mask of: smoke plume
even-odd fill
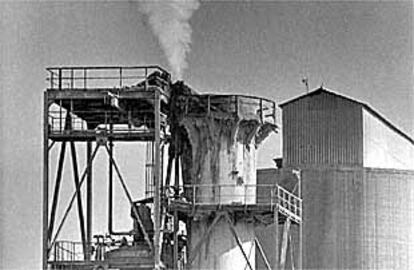
[[[150,1],[146,1],[140,1],[139,4],[141,12],[147,15],[152,30],[157,37],[162,48],[167,58],[173,74],[177,79],[182,79],[183,70],[187,68],[186,55],[190,50],[192,30],[189,21],[194,11],[198,9],[199,5],[199,0],[154,0]]]

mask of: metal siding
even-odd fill
[[[362,165],[362,158],[360,149],[362,149],[362,139],[358,134],[362,133],[362,107],[360,104],[335,96],[322,92],[317,95],[309,96],[288,104],[282,108],[283,130],[284,139],[283,142],[284,166],[289,166],[312,165]]]
[[[304,215],[303,232],[303,248],[304,252],[303,269],[414,269],[414,258],[410,255],[414,254],[414,171],[405,171],[364,168],[343,169],[338,168],[324,169],[311,168],[302,170],[302,178]]]
[[[362,231],[361,211],[359,205],[362,205],[362,171],[359,169],[352,170],[332,169],[306,169],[302,171],[304,218],[303,231],[304,269],[361,269],[362,261],[361,255],[362,253],[360,235]]]
[[[363,126],[364,132],[363,139],[364,145],[363,162],[365,167],[390,168],[399,169],[414,170],[414,145],[405,138],[393,130],[380,119],[369,111],[363,109]]]
[[[414,269],[414,260],[412,256],[414,250],[414,172],[383,169],[364,168],[364,172],[363,191],[364,189],[363,200],[363,245],[364,269]]]

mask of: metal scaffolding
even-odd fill
[[[247,258],[247,252],[242,247],[235,224],[238,219],[248,219],[266,225],[275,224],[275,250],[271,251],[277,262],[272,265],[260,241],[256,237],[253,244],[263,259],[267,269],[285,269],[288,247],[293,245],[290,232],[291,224],[299,226],[299,244],[301,242],[302,204],[299,175],[298,190],[289,190],[275,183],[271,185],[245,185],[245,197],[237,204],[226,204],[230,195],[226,190],[234,187],[222,185],[185,184],[182,180],[182,168],[185,161],[179,136],[172,109],[172,103],[180,105],[185,117],[210,117],[230,114],[237,117],[244,106],[252,106],[259,122],[263,124],[268,122],[274,125],[276,120],[275,103],[270,100],[247,96],[225,95],[194,95],[188,88],[176,97],[171,95],[172,84],[168,72],[157,66],[141,66],[137,67],[59,67],[47,68],[49,85],[44,94],[43,225],[43,269],[94,269],[98,266],[113,267],[124,269],[162,269],[166,268],[183,269],[191,264],[208,235],[209,230],[213,229],[216,223],[225,221],[249,268],[256,269]],[[113,227],[113,199],[114,179],[118,179],[126,198],[131,207],[131,215],[142,234],[144,244],[134,246],[134,250],[126,250],[125,245],[131,247],[131,243],[117,242],[107,243],[104,237],[93,230],[93,193],[95,181],[92,173],[96,155],[99,151],[104,152],[108,159],[108,184],[108,233],[112,236],[132,235],[130,231],[115,231]],[[114,153],[117,142],[143,142],[147,144],[146,152],[142,153],[145,158],[145,179],[142,185],[145,190],[145,198],[138,203],[151,204],[154,221],[153,230],[148,230],[140,208],[130,192]],[[179,229],[180,220],[191,228],[191,219],[207,216],[212,219],[206,234],[192,251],[181,246],[183,236]],[[63,204],[61,193],[65,156],[70,149],[74,190],[63,212],[59,215],[58,206]],[[63,241],[59,236],[72,208],[76,202],[78,229],[81,241]],[[79,162],[79,144],[84,144],[86,160],[82,171]],[[118,259],[115,254],[123,248],[131,254],[131,260]],[[210,202],[201,196],[204,190],[213,190],[217,196]],[[168,147],[168,160],[164,173],[163,152]],[[56,156],[50,154],[51,149],[60,145],[60,153]],[[299,251],[297,268],[301,268],[301,243]],[[57,158],[56,168],[50,168],[52,158]],[[267,190],[261,197],[256,194],[257,189]],[[283,224],[281,242],[279,238],[279,224]],[[51,169],[56,170],[55,179],[50,179]],[[269,132],[267,127],[254,132]],[[254,193],[255,204],[249,196]],[[86,196],[81,195],[84,185]],[[167,249],[172,242],[172,251]]]

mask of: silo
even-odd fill
[[[270,115],[274,122],[268,122],[264,113],[266,107],[268,111],[274,109],[273,102],[268,102],[271,106],[266,105],[266,100],[254,97],[209,95],[199,96],[194,96],[181,99],[183,114],[179,116],[178,124],[180,127],[181,141],[186,143],[182,146],[184,191],[193,202],[200,214],[195,216],[188,227],[190,239],[189,250],[193,257],[188,266],[192,269],[243,269],[248,265],[254,269],[255,265],[255,237],[254,224],[246,218],[237,217],[230,211],[215,215],[215,210],[229,209],[243,205],[256,205],[256,155],[258,145],[275,128],[274,121],[274,114]],[[197,244],[203,242],[202,246]]]

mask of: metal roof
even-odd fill
[[[336,93],[330,90],[328,90],[322,87],[321,87],[308,93],[299,96],[280,104],[279,103],[279,107],[283,109],[285,106],[298,101],[306,97],[309,97],[323,93],[347,100],[356,103],[360,105],[365,109],[374,115],[390,128],[397,133],[406,139],[414,145],[414,139],[402,131],[375,110],[369,105],[366,103],[361,102],[357,100],[346,96],[341,94]]]

